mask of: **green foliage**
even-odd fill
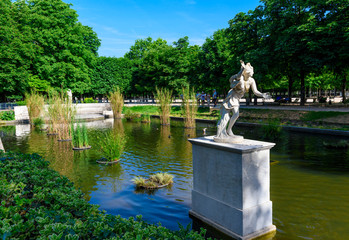
[[[141,122],[150,122],[151,120],[150,115],[148,114],[142,114],[141,117]]]
[[[36,154],[7,153],[7,154],[0,153],[0,238],[5,239],[122,239],[204,239],[204,230],[199,234],[190,230],[182,228],[178,231],[172,231],[160,226],[150,225],[143,221],[141,215],[136,218],[123,219],[119,216],[108,215],[103,212],[98,210],[99,206],[90,204],[85,200],[81,191],[76,189],[73,184],[65,177],[60,176],[60,174],[49,168],[49,163]]]
[[[79,148],[88,147],[89,145],[88,140],[87,129],[85,124],[81,124],[77,123],[75,129],[74,128],[72,124],[72,141],[73,145],[75,148]]]
[[[8,121],[12,121],[15,120],[15,116],[14,111],[4,111],[0,112],[0,120]]]
[[[158,107],[156,106],[139,106],[125,107],[124,105],[123,109],[123,113],[126,113],[128,111],[137,113],[146,114],[158,114]]]
[[[121,155],[124,151],[126,144],[126,137],[122,134],[118,132],[114,131],[107,131],[107,132],[99,136],[97,136],[98,147],[97,148],[103,156],[108,161],[112,161],[119,160]]]
[[[262,129],[262,137],[266,139],[276,139],[280,137],[281,131],[282,129],[281,124],[279,119],[269,119],[267,123],[268,124],[262,125],[261,131]]]
[[[90,98],[85,98],[83,102],[86,103],[97,103],[98,101],[93,99],[92,97]]]
[[[133,93],[134,89],[131,88],[131,84],[133,72],[135,71],[134,67],[134,63],[130,60],[126,58],[101,57],[100,57],[98,57],[91,78],[91,90],[94,95],[106,95],[104,94],[114,91],[118,87],[123,92],[129,92]]]
[[[349,114],[345,112],[332,112],[320,111],[316,112],[314,111],[308,111],[310,112],[306,112],[301,118],[302,121],[312,121],[322,119],[339,116],[344,115],[348,115],[349,118]]]
[[[38,129],[42,128],[43,124],[44,124],[44,120],[40,117],[36,117],[38,118],[34,118],[33,122],[33,126]]]
[[[78,16],[75,10],[71,9],[70,5],[60,0],[54,0],[40,1],[42,0],[14,1],[6,0],[0,2],[0,37],[1,41],[0,50],[0,92],[2,96],[9,95],[14,93],[22,95],[27,91],[31,89],[38,91],[45,91],[52,87],[57,89],[62,87],[65,89],[70,88],[74,93],[83,94],[90,90],[91,85],[90,72],[92,71],[100,41],[90,27],[84,26],[78,22]]]
[[[323,142],[323,145],[328,148],[335,148],[333,149],[342,148],[349,148],[349,141],[343,140],[338,141],[340,142]]]

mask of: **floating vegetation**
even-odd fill
[[[173,180],[174,176],[170,174],[160,172],[153,175],[152,175],[147,179],[144,178],[139,176],[134,178],[132,181],[135,183],[137,188],[153,189],[160,188],[173,184]]]
[[[79,125],[81,124],[77,124],[75,130],[72,124],[72,129],[73,137],[72,135],[73,150],[80,150],[89,149],[92,147],[90,146],[89,145],[88,140],[87,129],[85,124]]]
[[[124,150],[126,143],[126,139],[124,135],[115,131],[107,131],[109,132],[105,133],[101,136],[97,137],[98,141],[98,148],[97,148],[103,156],[103,159],[96,161],[99,163],[113,162],[117,162],[124,151]]]

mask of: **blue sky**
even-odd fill
[[[135,42],[135,40],[150,37],[154,39],[161,38],[165,40],[170,44],[182,37],[188,36],[191,45],[204,43],[205,39],[213,35],[214,31],[219,29],[228,27],[228,21],[234,17],[237,13],[255,9],[259,4],[259,0],[239,1],[235,0],[131,0],[63,0],[64,2],[73,4],[72,8],[78,12],[79,20],[83,25],[91,26],[101,40],[101,45],[98,52],[99,56],[118,57],[122,57],[130,48]]]

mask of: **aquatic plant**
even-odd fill
[[[108,99],[109,97],[111,107],[113,112],[114,118],[121,118],[122,111],[124,103],[124,98],[119,88],[117,88],[117,89],[110,93]]]
[[[189,88],[184,88],[182,89],[183,99],[182,104],[182,108],[184,119],[184,126],[187,128],[195,128],[196,124],[195,118],[198,111],[198,107],[197,103],[196,96],[194,89],[190,90]]]
[[[126,137],[122,134],[118,132],[111,130],[99,136],[97,136],[98,148],[97,148],[106,160],[110,162],[118,160],[124,151],[126,144]]]
[[[141,122],[143,123],[147,123],[151,121],[150,119],[150,115],[148,114],[142,114],[141,117]]]
[[[159,108],[160,120],[162,125],[169,125],[170,123],[170,114],[172,98],[172,90],[171,90],[164,88],[160,88],[156,87],[156,90],[155,97],[159,104]]]
[[[141,188],[146,188],[150,189],[163,187],[169,185],[169,184],[173,184],[173,180],[174,176],[170,174],[161,172],[157,173],[152,175],[147,179],[144,178],[139,176],[134,178],[132,181],[136,184],[136,187]]]
[[[28,112],[31,124],[33,124],[34,119],[41,117],[44,109],[44,97],[36,92],[34,91],[30,92],[32,93],[25,93],[25,99],[28,110]]]
[[[33,119],[33,123],[32,123],[35,128],[37,129],[41,129],[44,123],[44,120],[40,117],[35,118]]]
[[[75,130],[73,126],[72,133],[72,139],[73,147],[76,148],[85,148],[89,147],[88,142],[88,138],[86,125],[84,124],[80,124],[78,123],[75,128]]]

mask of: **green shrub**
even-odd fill
[[[12,121],[15,120],[15,116],[14,111],[2,111],[4,112],[0,112],[0,120],[8,121]]]
[[[26,106],[26,101],[16,101],[17,106]]]
[[[150,116],[149,114],[142,114],[141,117],[141,122],[144,122],[142,123],[146,122],[150,122],[151,121]]]
[[[73,183],[65,177],[60,176],[57,172],[49,168],[49,163],[37,154],[5,153],[0,153],[0,239],[112,239],[204,239],[205,232],[198,233],[191,231],[189,226],[186,228],[181,227],[179,231],[172,231],[164,227],[148,224],[142,220],[141,216],[134,218],[125,219],[118,216],[106,214],[98,209],[98,205],[94,205],[90,204],[84,199],[81,191],[74,188]]]
[[[92,99],[94,98],[85,98],[83,102],[86,103],[96,103],[99,101]]]

